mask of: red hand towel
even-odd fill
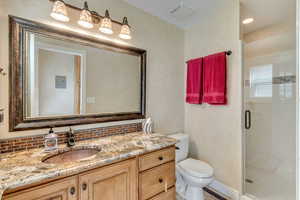
[[[226,105],[227,103],[227,63],[226,52],[221,52],[223,53],[220,53],[204,57],[203,62],[203,102],[210,104],[217,105]]]
[[[195,59],[188,61],[187,72],[187,81],[186,98],[186,102],[192,104],[201,104],[202,102],[202,80],[203,62],[203,58],[197,58],[199,59]]]

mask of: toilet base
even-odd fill
[[[186,191],[185,196],[186,200],[204,200],[203,188],[198,187],[188,186]]]

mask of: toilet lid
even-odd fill
[[[213,176],[213,168],[208,164],[202,161],[189,158],[189,159],[184,160],[177,164],[182,169],[188,174],[195,177],[204,178],[208,178]]]

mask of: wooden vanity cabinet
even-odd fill
[[[6,195],[2,198],[5,200],[77,200],[78,198],[78,189],[77,176],[73,177],[66,178],[56,181],[38,186],[28,189],[23,190],[18,192]]]
[[[137,172],[136,159],[118,163],[98,169],[79,175],[80,195],[80,200],[136,200],[137,198],[137,182],[136,178],[137,176]]]
[[[175,147],[168,148],[146,154],[139,157],[139,200],[159,199],[170,200],[175,200],[175,193],[176,195],[175,186],[176,179],[175,174]]]
[[[46,183],[40,183],[40,185],[26,189],[10,191],[3,196],[3,200],[175,200],[176,193],[175,188],[175,147],[170,147],[164,149],[152,152],[130,159],[87,171],[71,177],[63,178]]]
[[[172,187],[175,185],[175,167],[174,162],[170,162],[158,167],[148,170],[144,172],[139,175],[139,184],[140,198],[141,200],[145,200],[149,199],[157,194],[161,193],[162,192],[166,192]]]
[[[137,182],[138,172],[136,159],[132,159],[120,162],[85,172],[70,178],[63,178],[59,180],[37,186],[31,189],[27,189],[3,196],[3,200],[137,200]]]
[[[150,199],[151,200],[175,200],[176,198],[176,193],[175,186],[173,187],[166,192],[161,193],[158,195]]]

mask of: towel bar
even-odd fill
[[[229,51],[226,51],[226,55],[228,56],[232,55],[232,51],[231,50],[227,50]],[[188,61],[185,62],[188,63]]]
[[[227,54],[228,56],[232,54],[232,51],[230,50],[226,52],[226,56]]]

